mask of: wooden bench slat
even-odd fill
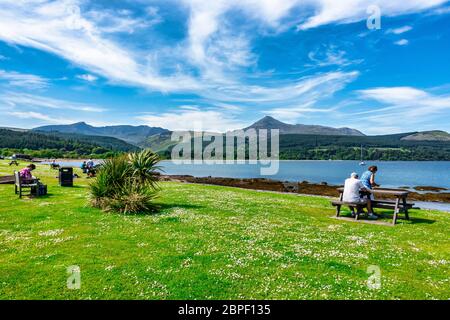
[[[384,204],[391,204],[395,205],[396,201],[390,200],[372,200],[372,203],[375,204],[381,203]],[[407,206],[411,206],[411,207],[415,205],[415,203],[409,202],[406,203]],[[402,204],[403,206],[403,203]]]
[[[336,201],[332,201],[332,204],[335,205],[351,205],[355,206],[359,205],[364,206],[367,204],[365,203],[360,203],[352,202]]]

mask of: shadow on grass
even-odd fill
[[[409,215],[409,220],[406,219],[403,213],[400,213],[399,217],[397,218],[397,222],[401,221],[405,222],[409,222],[411,224],[432,224],[436,222],[437,221],[433,220],[411,216],[411,212]],[[388,219],[388,220],[392,221],[393,217],[393,214],[387,213],[389,214],[384,213],[379,216],[383,219]]]
[[[61,188],[62,190],[67,189],[67,190],[74,189],[81,189],[86,187],[87,186],[78,185],[74,185],[70,187],[55,186],[55,188]]]
[[[155,210],[145,212],[131,213],[117,213],[125,216],[134,217],[156,216],[162,216],[170,214],[170,209],[194,209],[203,208],[203,206],[193,205],[188,204],[166,203],[155,203]]]
[[[49,199],[54,196],[52,193],[48,193],[45,195],[38,196],[34,195],[29,195],[27,194],[22,196],[22,198],[18,198],[20,197],[17,195],[17,199],[20,200],[45,200]]]
[[[435,223],[437,221],[433,220],[420,218],[410,218],[411,223],[414,224],[418,223],[431,224]]]
[[[156,204],[158,207],[158,212],[154,213],[155,214],[163,214],[167,213],[165,212],[164,211],[177,208],[186,209],[197,209],[202,208],[205,206],[201,206],[192,204],[181,203],[183,204],[177,203],[158,203]]]
[[[410,215],[409,220],[408,220],[403,216],[405,215],[401,213],[399,217],[397,219],[397,223],[402,222],[404,222],[408,224],[432,224],[436,222],[435,220],[428,219],[415,217]],[[386,222],[391,222],[393,218],[393,214],[389,213],[378,213],[379,219],[371,221]],[[343,212],[345,213],[341,214],[342,217],[349,218],[353,219],[350,212]],[[365,220],[370,221],[363,216],[359,219],[361,220]]]

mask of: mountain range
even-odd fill
[[[151,136],[169,132],[169,130],[157,127],[151,127],[143,125],[139,126],[124,125],[112,126],[96,127],[89,125],[84,122],[73,123],[75,124],[63,125],[52,125],[35,128],[32,131],[49,132],[69,133],[96,136],[106,136],[116,138],[138,146],[148,137]]]
[[[151,147],[155,152],[160,152],[166,150],[175,144],[171,140],[171,135],[172,131],[158,127],[152,127],[143,125],[139,126],[122,125],[116,126],[95,127],[83,122],[66,125],[51,125],[34,128],[33,131],[50,133],[49,132],[67,133],[94,136],[106,136],[120,139],[126,142],[142,148]],[[333,135],[364,136],[364,134],[356,129],[346,128],[335,128],[323,126],[297,124],[295,125],[284,123],[270,116],[266,116],[245,129],[279,129],[281,135],[288,134],[317,135]]]
[[[443,160],[450,161],[450,134],[444,131],[429,131],[370,136],[351,128],[336,128],[318,125],[288,124],[268,116],[243,129],[280,129],[280,159],[299,159],[322,160],[326,159],[347,160],[361,159],[361,146],[363,146],[364,159],[369,160]],[[35,128],[30,130],[14,128],[6,128],[0,131],[0,152],[8,153],[14,149],[25,152],[32,152],[35,157],[67,157],[86,156],[105,157],[115,152],[126,152],[140,148],[150,148],[165,158],[170,158],[172,149],[176,142],[171,141],[172,131],[159,127],[122,125],[114,126],[95,127],[83,122],[66,125],[54,125]]]
[[[145,148],[149,147],[158,152],[166,150],[175,144],[171,140],[171,135],[172,131],[159,127],[122,125],[114,126],[95,127],[82,122],[66,125],[52,125],[34,128],[33,131],[45,132],[47,133],[52,132],[67,133],[94,136],[104,136],[116,138],[139,147]],[[355,129],[345,127],[341,128],[335,128],[321,125],[287,124],[269,116],[266,116],[244,129],[279,129],[281,135],[291,135],[332,136],[365,137],[365,134]],[[431,141],[450,142],[450,134],[444,131],[428,131],[424,132],[414,132],[400,135],[402,141]]]
[[[339,135],[360,136],[364,136],[364,134],[358,130],[344,127],[345,128],[336,128],[324,126],[317,125],[313,125],[295,124],[295,125],[284,123],[274,118],[269,116],[266,116],[245,129],[279,129],[281,134],[298,134],[321,135]]]

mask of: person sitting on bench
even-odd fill
[[[80,167],[82,170],[82,172],[86,174],[88,169],[87,168],[87,162],[85,161],[84,160]]]
[[[378,170],[378,167],[376,166],[370,166],[367,171],[364,172],[361,177],[361,181],[365,188],[369,190],[371,190],[375,187],[379,187],[380,185],[375,182],[375,176]],[[371,200],[375,200],[374,199],[373,195],[370,196]]]
[[[53,160],[51,164],[50,163],[50,168],[52,169],[56,169],[60,168],[60,165],[55,161],[57,160]]]
[[[363,184],[359,178],[357,173],[353,172],[350,178],[346,179],[345,182],[343,196],[342,201],[349,203],[353,203],[361,205],[366,205],[368,212],[368,218],[372,220],[377,219],[377,216],[373,214],[371,203],[371,200],[369,196],[361,198],[361,191],[369,191]]]
[[[96,176],[96,172],[95,165],[93,160],[89,159],[86,164],[87,172],[88,177],[91,178]]]
[[[33,183],[34,179],[35,180],[37,179],[32,175],[32,171],[36,169],[36,167],[34,164],[30,164],[25,168],[20,171],[20,176],[24,184],[29,184]]]

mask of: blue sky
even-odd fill
[[[106,0],[102,1],[74,0],[0,0],[0,126],[29,128],[49,124],[61,124],[82,121],[95,125],[144,124],[172,129],[197,129],[223,131],[244,127],[266,115],[291,123],[317,124],[358,129],[368,134],[380,134],[437,129],[450,131],[450,2],[445,0],[414,0],[404,1],[378,0],[221,0],[211,1],[189,0]],[[371,13],[367,8],[374,4],[381,10],[381,29],[369,30],[366,22]]]

